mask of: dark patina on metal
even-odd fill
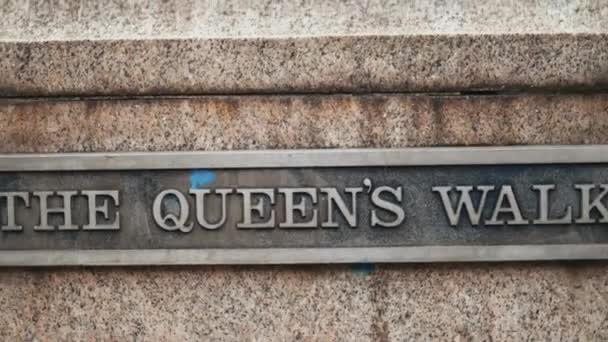
[[[595,259],[608,257],[608,148],[601,146],[552,147],[448,148],[373,150],[333,150],[142,154],[7,155],[0,157],[0,265],[129,264],[171,264],[442,261],[561,259]]]

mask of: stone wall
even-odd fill
[[[0,302],[3,318],[0,330],[2,338],[83,340],[91,338],[153,340],[162,339],[289,340],[299,337],[310,340],[388,340],[441,338],[508,339],[600,339],[608,337],[605,303],[608,294],[607,265],[602,262],[549,262],[508,264],[344,265],[205,267],[90,268],[0,269]],[[0,101],[1,152],[134,151],[332,147],[415,146],[486,144],[533,144],[608,143],[608,95],[449,96],[371,95],[352,96],[336,95],[163,98],[165,99],[47,100],[7,99]]]
[[[102,268],[8,269],[0,271],[0,303],[2,307],[2,338],[8,340],[188,340],[354,340],[361,341],[438,340],[605,340],[608,336],[608,327],[606,323],[607,267],[606,263],[545,263],[515,264],[349,265],[285,266]]]
[[[170,151],[295,148],[543,144],[608,144],[608,48],[608,6],[594,1],[552,2],[495,2],[486,6],[474,1],[457,1],[446,4],[371,2],[374,15],[347,15],[353,4],[331,16],[318,4],[276,8],[288,24],[279,30],[265,12],[272,2],[254,2],[252,12],[240,13],[245,2],[233,2],[232,12],[211,7],[204,22],[224,23],[206,27],[191,18],[189,26],[171,27],[171,19],[200,14],[191,1],[164,1],[165,9],[154,9],[150,2],[115,2],[106,12],[73,0],[63,7],[42,1],[28,9],[11,0],[0,4],[0,12],[7,17],[0,25],[0,152]],[[533,262],[525,263],[307,265],[272,266],[106,267],[0,268],[0,337],[4,340],[303,340],[307,341],[490,340],[604,340],[608,338],[608,264],[604,262]],[[408,50],[419,47],[430,55]],[[115,5],[124,9],[112,17]],[[131,15],[139,26],[124,20]],[[292,40],[275,38],[291,33]]]

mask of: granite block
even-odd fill
[[[506,340],[603,340],[608,338],[606,299],[608,295],[607,262],[546,262],[542,263],[261,266],[138,267],[132,268],[79,267],[69,268],[7,268],[0,270],[0,337],[4,340],[52,341],[59,340],[130,340],[305,341]],[[36,100],[0,99],[0,151],[5,152],[133,151],[340,147],[420,146],[502,144],[568,144],[608,142],[608,95],[434,96],[388,94],[358,96],[336,95],[246,96],[236,97],[214,96],[137,99]]]
[[[138,1],[115,1],[102,5],[72,0],[20,2],[10,0],[0,4],[0,96],[99,96],[308,93],[527,91],[595,91],[608,89],[608,6],[602,1],[482,1],[463,0],[451,2],[400,1],[336,2],[253,1],[207,2],[170,0],[162,2]]]
[[[386,147],[461,145],[562,144],[608,144],[608,2],[576,0],[339,1],[207,1],[185,0],[147,1],[0,1],[0,97],[0,153],[42,152],[159,151],[285,148]],[[0,339],[29,341],[82,340],[346,341],[461,340],[474,341],[511,340],[608,340],[608,283],[606,262],[545,262],[539,263],[261,266],[10,268],[0,269]],[[459,96],[479,92],[540,94]],[[322,95],[335,92],[350,93],[387,92],[374,95]],[[400,93],[446,92],[444,95],[417,95]],[[207,94],[251,94],[244,96],[199,96]]]
[[[575,34],[368,36],[283,38],[128,40],[24,42],[0,42],[0,96],[100,96],[232,94],[415,92],[446,92],[499,91],[504,92],[537,91],[598,91],[608,89],[608,34]]]
[[[152,340],[277,341],[405,341],[435,340],[448,341],[536,340],[548,341],[601,340],[608,338],[606,299],[608,292],[606,277],[607,264],[603,262],[570,263],[377,265],[367,271],[349,265],[226,267],[98,268],[25,269],[0,269],[0,302],[2,306],[0,336],[4,340],[51,341],[62,340],[123,340],[146,341]]]
[[[590,33],[607,31],[608,4],[603,1],[577,0],[479,0],[430,1],[410,0],[328,1],[260,0],[174,0],[154,1],[114,0],[101,3],[75,0],[39,0],[33,1],[5,0],[0,5],[3,19],[0,23],[0,40],[26,41],[134,39],[199,37],[204,38],[315,36],[435,34],[548,33]]]
[[[11,153],[42,152],[161,151],[318,148],[389,147],[463,145],[570,144],[608,144],[608,95],[579,95],[420,96],[396,94],[358,96],[340,95],[213,96],[136,99],[36,100],[0,99],[0,152]]]

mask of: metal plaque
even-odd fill
[[[555,146],[257,151],[72,154],[0,154],[0,265],[103,265],[400,262],[536,260],[563,259],[603,259],[608,257],[608,146],[587,145],[583,146]]]

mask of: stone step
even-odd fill
[[[608,87],[608,3],[587,1],[490,1],[416,2],[369,1],[364,4],[355,1],[298,3],[289,1],[254,1],[245,6],[239,1],[217,2],[186,1],[93,3],[70,0],[58,3],[46,1],[32,3],[12,0],[2,2],[0,31],[0,96],[122,96],[283,93],[381,92],[572,91],[605,91]]]

